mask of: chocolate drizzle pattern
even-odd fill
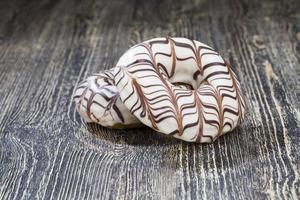
[[[116,128],[124,128],[137,127],[142,125],[130,112],[124,105],[121,101],[119,97],[119,93],[117,89],[114,84],[114,78],[112,70],[108,70],[101,73],[95,74],[89,77],[85,80],[80,83],[75,92],[74,99],[76,105],[76,109],[87,122],[94,122],[102,125],[107,127]]]
[[[120,59],[114,71],[114,80],[122,101],[129,110],[135,116],[144,124],[162,133],[167,134],[186,141],[197,142],[211,142],[221,135],[231,130],[237,126],[243,118],[245,106],[241,91],[240,85],[236,76],[227,62],[215,51],[210,47],[200,42],[183,38],[171,38],[158,38],[150,40],[134,46],[127,51]]]
[[[183,38],[168,38],[157,38],[135,45],[123,54],[115,68],[90,77],[79,85],[74,96],[76,107],[79,112],[87,122],[95,122],[107,127],[117,128],[136,127],[144,124],[159,132],[190,142],[212,142],[221,135],[234,129],[243,119],[245,106],[241,91],[240,85],[235,74],[228,63],[212,48],[200,42]]]

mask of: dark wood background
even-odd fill
[[[13,1],[2,0],[0,6],[0,199],[195,199],[300,199],[300,109],[300,1],[222,0],[178,0],[134,0],[90,0],[86,1],[56,0]],[[206,145],[186,143],[160,135],[147,128],[132,130],[111,130],[95,125],[85,125],[75,110],[71,97],[78,82],[95,72],[113,67],[122,53],[132,45],[151,38],[168,35],[186,37],[204,42],[218,50],[224,57],[230,61],[241,82],[246,99],[247,109],[246,120],[238,129],[222,137],[214,143]]]

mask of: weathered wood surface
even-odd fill
[[[110,0],[78,1],[62,0],[8,1],[0,2],[0,195],[0,199],[183,199],[300,199],[300,122],[300,1],[266,1],[228,0],[154,1],[131,0],[126,1]],[[75,111],[71,97],[78,82],[91,74],[114,66],[120,56],[129,46],[149,38],[166,35],[187,37],[205,42],[216,49],[230,61],[241,82],[246,97],[247,111],[246,120],[238,129],[209,145],[191,144],[162,136],[147,128],[132,130],[115,131],[93,125],[87,127]]]

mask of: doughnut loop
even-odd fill
[[[227,62],[215,51],[210,47],[200,42],[183,38],[156,38],[134,46],[127,51],[120,59],[114,71],[115,77],[115,84],[119,91],[121,100],[130,111],[134,115],[144,124],[159,132],[187,141],[194,142],[211,142],[219,136],[235,128],[243,117],[244,109],[244,101],[241,94],[240,85],[234,73]],[[182,84],[190,86],[192,89],[178,87],[176,84]]]
[[[119,99],[117,107],[120,108],[125,107],[124,115],[131,116],[133,121],[128,121],[126,125],[139,121],[149,127],[157,131],[188,142],[199,142],[203,143],[212,142],[221,135],[232,130],[240,123],[244,116],[245,107],[239,83],[236,76],[226,61],[215,51],[210,47],[200,42],[183,38],[157,38],[143,42],[134,46],[124,53],[118,62],[115,68],[110,71],[111,84]],[[92,101],[101,104],[105,110],[107,104],[99,103],[101,100],[99,98]],[[97,122],[107,127],[107,124],[112,127],[115,122],[107,123]],[[83,91],[75,92],[78,96]],[[88,113],[83,109],[83,113]],[[96,109],[94,113],[98,113]],[[106,101],[110,102],[109,98]]]
[[[114,84],[112,70],[106,70],[104,72],[92,75],[85,80],[81,82],[77,88],[73,97],[76,105],[77,110],[86,122],[94,122],[106,127],[111,128],[131,128],[138,127],[142,126],[142,125],[135,116],[133,116],[120,100],[118,91]]]

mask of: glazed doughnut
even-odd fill
[[[115,128],[126,128],[137,127],[142,125],[135,116],[134,117],[121,101],[119,97],[119,93],[114,83],[113,75],[112,70],[108,70],[101,73],[96,74],[89,77],[85,80],[80,83],[77,88],[73,97],[76,105],[77,110],[86,122],[94,122],[106,127]]]
[[[124,53],[118,62],[114,70],[114,83],[120,95],[122,102],[139,121],[157,131],[190,142],[211,142],[221,135],[234,129],[244,117],[244,102],[239,83],[235,74],[227,62],[212,48],[200,42],[183,38],[169,38],[157,38],[137,44]]]

